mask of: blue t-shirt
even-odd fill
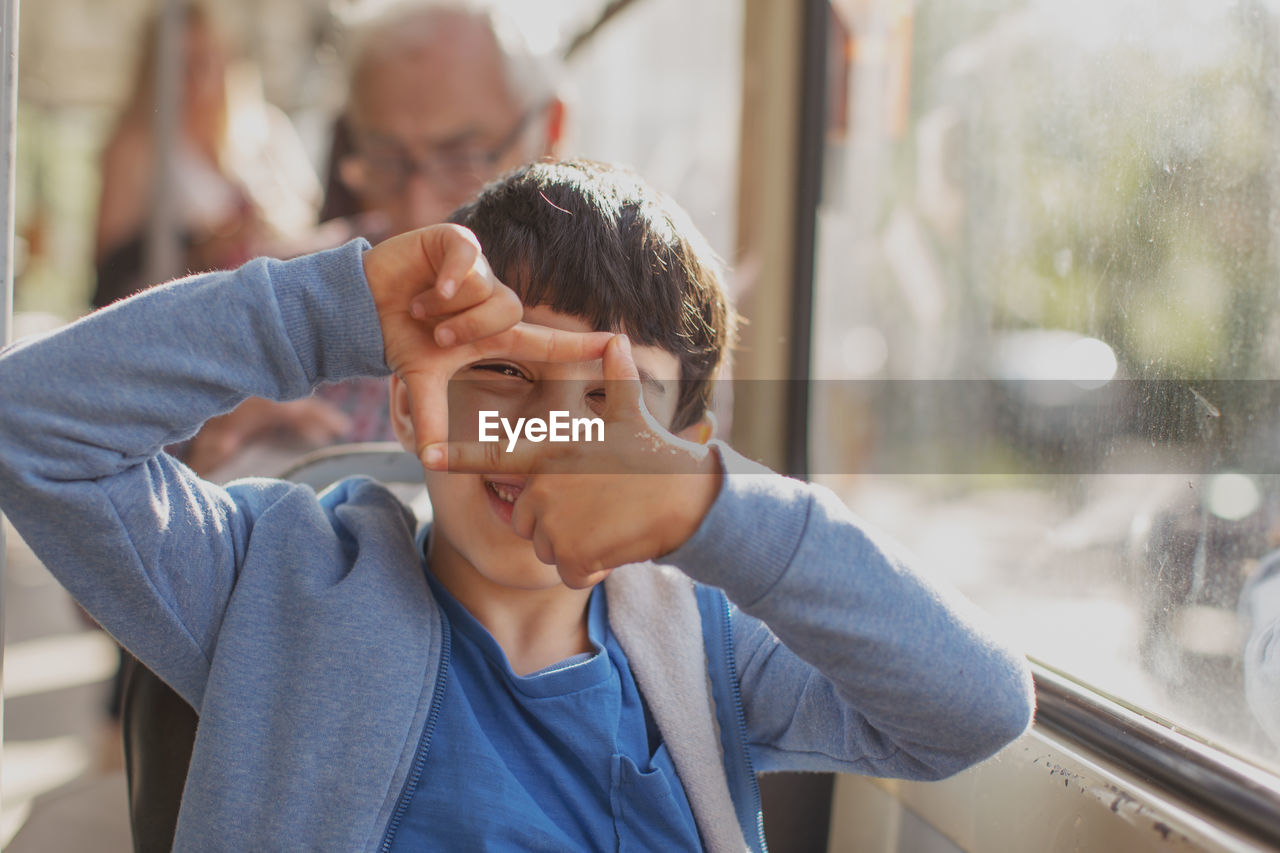
[[[413,850],[481,851],[698,850],[702,847],[691,811],[673,765],[639,693],[624,653],[609,628],[605,595],[597,585],[588,608],[588,632],[595,652],[581,654],[524,677],[514,674],[494,637],[429,574],[432,590],[448,618],[452,650],[442,702],[421,778],[393,842],[392,853]]]

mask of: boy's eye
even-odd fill
[[[587,393],[586,397],[591,408],[597,412],[602,410],[606,403],[606,393],[604,389],[595,389]]]
[[[516,379],[528,380],[529,378],[520,368],[514,365],[505,363],[474,364],[471,369],[495,374]]]

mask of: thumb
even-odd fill
[[[415,440],[415,454],[421,458],[428,445],[447,441],[449,433],[447,377],[435,371],[420,370],[401,374],[408,394],[410,420]]]
[[[614,335],[606,346],[603,356],[603,373],[606,394],[605,417],[610,420],[622,419],[640,410],[643,406],[641,387],[638,371],[632,355],[630,340],[625,334]]]

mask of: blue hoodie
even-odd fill
[[[201,717],[174,845],[176,850],[376,850],[388,843],[407,792],[432,780],[416,778],[424,746],[450,733],[434,729],[433,701],[449,667],[441,616],[424,576],[411,513],[385,488],[368,479],[349,479],[318,496],[308,487],[259,478],[221,487],[200,479],[162,450],[251,395],[283,400],[308,396],[321,382],[387,374],[380,329],[355,243],[288,262],[259,259],[234,272],[205,274],[161,286],[97,312],[47,337],[18,343],[0,354],[0,505],[35,552],[95,619],[196,708]],[[718,444],[725,474],[720,494],[693,538],[657,563],[621,567],[605,583],[611,623],[673,759],[707,850],[762,849],[756,772],[804,768],[935,780],[989,756],[1028,726],[1034,704],[1026,661],[991,636],[970,604],[925,580],[827,490],[772,474]]]

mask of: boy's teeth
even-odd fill
[[[502,500],[509,503],[513,503],[519,494],[519,490],[506,485],[490,482],[488,485],[493,492]]]

